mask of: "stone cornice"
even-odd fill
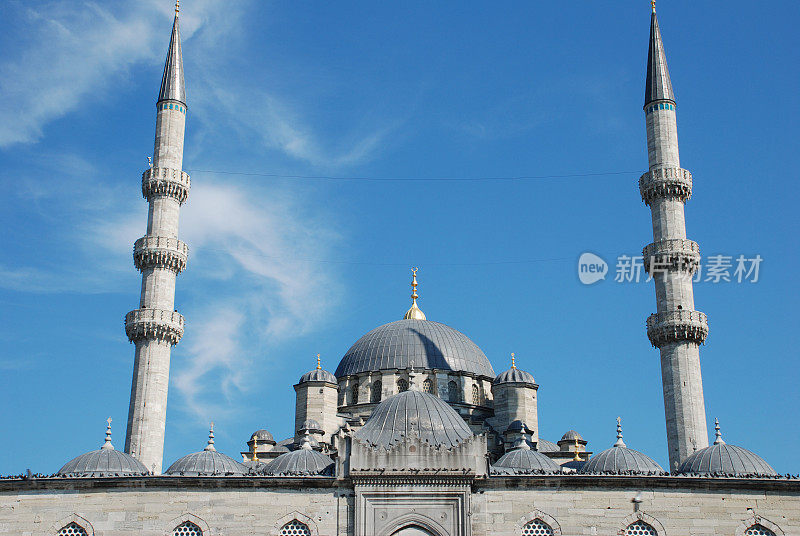
[[[142,191],[143,197],[149,201],[154,197],[159,196],[167,196],[175,198],[181,205],[187,199],[190,188],[190,178],[188,174],[181,170],[166,168],[148,168],[143,172],[142,179]]]
[[[170,270],[177,274],[185,269],[188,258],[188,246],[177,238],[146,235],[137,240],[134,245],[133,256],[135,266],[140,271],[151,268],[160,268]]]
[[[643,201],[649,206],[653,200],[660,198],[673,198],[685,202],[691,197],[692,191],[692,174],[685,169],[674,167],[668,168],[655,168],[645,173],[640,177],[639,182],[640,193]]]
[[[142,340],[162,340],[174,345],[180,341],[184,331],[184,318],[180,313],[166,310],[145,308],[131,311],[125,316],[125,327],[127,336],[131,342]]]
[[[651,266],[655,267],[657,272],[665,270],[685,272],[691,274],[695,272],[699,264],[700,258],[699,245],[695,242],[685,239],[664,239],[647,245],[643,250],[643,262],[646,273],[650,273]]]
[[[700,311],[680,310],[672,310],[649,315],[646,323],[647,327],[647,334],[653,346],[659,348],[664,345],[671,343],[688,341],[700,344],[704,343],[708,334],[708,327],[707,316]]]

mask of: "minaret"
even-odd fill
[[[128,313],[125,319],[126,334],[135,346],[135,357],[125,451],[136,457],[155,474],[161,473],[163,452],[171,347],[179,342],[184,330],[184,317],[174,309],[175,278],[187,265],[188,246],[177,238],[180,207],[187,197],[190,189],[190,178],[182,169],[186,106],[186,101],[179,26],[178,7],[176,2],[175,16],[157,106],[157,119],[152,167],[144,171],[142,178],[142,194],[149,204],[147,234],[135,242],[133,253],[134,265],[143,274],[139,308]]]
[[[691,277],[698,267],[700,257],[698,244],[686,239],[684,207],[692,192],[692,174],[680,167],[677,133],[676,105],[653,1],[652,10],[644,110],[646,119],[649,171],[640,177],[639,184],[642,199],[651,209],[654,241],[643,249],[645,269],[653,276],[656,292],[657,312],[647,318],[647,333],[652,345],[660,350],[670,468],[675,471],[679,464],[696,450],[708,446],[704,400],[698,347],[705,342],[708,331],[706,314],[695,310]]]

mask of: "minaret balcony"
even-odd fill
[[[131,342],[143,340],[160,340],[175,345],[180,341],[184,331],[184,317],[176,311],[147,308],[130,311],[125,318],[125,327],[127,336]]]
[[[663,271],[685,272],[691,274],[695,272],[699,265],[700,259],[699,245],[693,241],[685,239],[664,239],[647,245],[643,250],[643,262],[646,272],[650,273],[652,265],[656,272]]]
[[[673,198],[685,202],[691,197],[692,189],[692,174],[688,171],[684,169],[675,167],[666,167],[662,168],[655,168],[645,173],[640,177],[639,182],[640,193],[643,201],[649,206],[653,200],[661,198]]]
[[[190,188],[190,178],[188,174],[181,170],[166,168],[154,168],[147,168],[142,175],[142,191],[143,197],[149,201],[152,197],[159,196],[165,196],[174,197],[181,204],[187,199]]]
[[[684,342],[704,343],[708,334],[708,323],[706,314],[699,311],[677,309],[653,314],[647,318],[647,334],[653,346],[659,348],[669,343]]]
[[[146,235],[135,242],[133,253],[134,264],[139,271],[154,268],[168,269],[178,274],[185,269],[188,258],[188,246],[177,238]]]

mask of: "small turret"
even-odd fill
[[[315,424],[314,439],[329,442],[333,434],[338,430],[340,421],[337,416],[338,392],[338,384],[335,376],[322,368],[320,354],[316,354],[316,368],[304,374],[294,388],[296,392],[295,441],[299,444],[305,424],[311,422]]]

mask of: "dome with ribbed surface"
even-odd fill
[[[311,419],[306,419],[302,424],[299,430],[319,431],[323,431],[321,426],[317,420]]]
[[[492,465],[492,472],[496,474],[539,474],[544,473],[551,474],[558,473],[562,470],[558,464],[540,452],[523,447],[512,450],[506,453]]]
[[[334,471],[334,463],[332,459],[326,455],[312,449],[310,443],[304,439],[303,443],[299,449],[283,454],[279,456],[267,464],[263,469],[263,473],[272,476],[313,476],[317,475],[326,476],[332,476]]]
[[[560,449],[557,444],[547,440],[541,438],[537,440],[536,450],[540,452],[559,452]]]
[[[238,475],[247,473],[249,468],[224,454],[217,452],[214,446],[214,442],[213,423],[212,428],[209,433],[208,443],[204,450],[184,456],[173,463],[164,474],[172,475],[199,476]]]
[[[493,384],[496,385],[507,383],[518,383],[535,384],[535,380],[532,374],[519,369],[513,366],[512,368],[501,373],[494,379]]]
[[[691,455],[680,465],[678,472],[684,474],[701,474],[725,476],[776,476],[777,472],[762,458],[753,452],[741,447],[720,443],[698,450]]]
[[[475,343],[462,333],[444,324],[426,320],[405,319],[389,323],[374,329],[363,336],[350,348],[342,359],[335,373],[336,377],[371,371],[400,369],[415,368],[470,372],[480,376],[494,378],[495,374],[489,361],[485,355]]]
[[[560,441],[572,441],[576,440],[583,441],[583,439],[581,435],[577,432],[573,430],[569,430],[569,431],[565,433],[562,437]]]
[[[613,446],[592,457],[579,471],[583,474],[622,474],[661,475],[665,474],[663,468],[650,457],[636,450],[621,446]]]
[[[354,434],[356,439],[372,447],[380,447],[389,449],[407,437],[417,436],[424,442],[435,447],[453,448],[473,436],[471,430],[455,410],[435,395],[414,390],[410,390],[389,397],[376,407],[366,424]]]
[[[337,382],[336,377],[331,373],[323,369],[314,369],[302,375],[298,383],[317,382],[326,382],[336,384]]]
[[[260,442],[265,442],[275,444],[274,436],[268,431],[264,429],[260,429],[251,434],[251,440],[255,439]]]
[[[127,476],[146,475],[149,471],[141,462],[132,456],[118,450],[101,448],[81,455],[66,463],[56,474],[63,476],[78,477]]]

